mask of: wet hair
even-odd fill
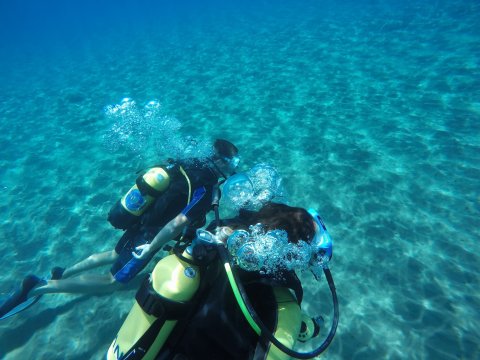
[[[223,139],[216,139],[213,145],[216,151],[217,152],[216,157],[231,158],[237,155],[238,153],[238,149],[235,145],[228,141]]]
[[[257,212],[241,210],[240,217],[227,226],[237,229],[241,228],[246,229],[250,225],[254,225],[260,222],[265,228],[265,230],[284,230],[287,232],[289,241],[293,243],[298,243],[299,239],[310,243],[315,235],[315,226],[311,215],[305,209],[297,207],[292,207],[284,204],[274,203],[269,203],[263,207]]]

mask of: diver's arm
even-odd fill
[[[173,239],[181,233],[185,227],[189,222],[188,218],[182,213],[178,215],[163,227],[154,238],[150,244],[146,244],[136,247],[136,250],[141,252],[137,253],[133,252],[133,256],[138,259],[142,259],[152,255],[156,253],[161,247],[169,241]]]

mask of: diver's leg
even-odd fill
[[[132,252],[136,244],[143,244],[142,240],[144,233],[136,231],[127,231],[122,237],[114,250],[93,255],[65,270],[62,278],[58,280],[54,279],[49,280],[45,283],[31,290],[28,295],[29,297],[39,295],[50,293],[93,293],[112,292],[135,277],[147,264],[150,258],[140,260],[133,257]],[[80,274],[81,272],[95,268],[107,264],[113,264],[108,274]]]
[[[94,268],[113,263],[117,260],[118,256],[115,250],[94,254],[74,265],[66,269],[65,270],[62,275],[62,280],[67,278],[72,277],[80,273]]]
[[[111,273],[101,275],[95,274],[86,274],[67,279],[53,280],[49,280],[44,284],[33,289],[29,292],[28,297],[36,296],[51,293],[82,293],[86,294],[95,293],[105,293],[112,292],[119,288],[121,284],[115,280]]]

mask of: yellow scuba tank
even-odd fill
[[[176,255],[170,255],[158,262],[151,275],[144,283],[137,293],[135,302],[130,312],[109,349],[107,355],[107,360],[130,359],[128,360],[141,359],[149,360],[155,358],[177,323],[178,319],[187,311],[191,300],[199,288],[200,280],[199,267],[180,258]],[[192,259],[189,248],[183,252],[182,256],[186,259]]]
[[[321,326],[323,323],[323,318],[319,317],[315,318],[310,317],[301,311],[301,309],[295,298],[288,288],[282,287],[274,287],[274,292],[277,308],[277,322],[273,334],[277,340],[289,348],[293,348],[297,341],[306,342],[319,335]],[[272,343],[266,353],[264,359],[269,360],[287,360],[293,357],[283,352]]]
[[[170,177],[167,171],[161,167],[155,167],[150,169],[145,173],[137,178],[135,185],[131,187],[129,191],[113,206],[108,215],[108,221],[116,228],[125,230],[135,223],[145,211],[154,201],[157,198],[165,192],[170,183]]]
[[[301,324],[301,312],[300,307],[293,295],[288,288],[280,287],[275,287],[273,288],[277,309],[277,322],[275,328],[272,333],[282,344],[292,349],[297,340],[297,337],[300,332]],[[263,359],[272,360],[286,360],[291,359],[291,357],[278,349],[275,345],[271,344],[268,349]]]

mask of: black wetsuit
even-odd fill
[[[137,259],[132,256],[135,247],[151,242],[160,229],[179,214],[182,213],[191,221],[187,231],[193,232],[197,228],[205,224],[206,215],[211,209],[211,204],[213,189],[218,182],[218,178],[214,171],[206,164],[199,161],[190,161],[186,162],[177,162],[185,171],[190,181],[191,191],[191,199],[188,203],[189,191],[189,185],[183,174],[177,168],[170,171],[171,182],[166,192],[159,197],[145,212],[134,225],[128,228],[116,245],[115,250],[119,256],[118,260],[114,263],[110,271],[118,282],[126,283],[136,276],[147,264],[151,258]]]

